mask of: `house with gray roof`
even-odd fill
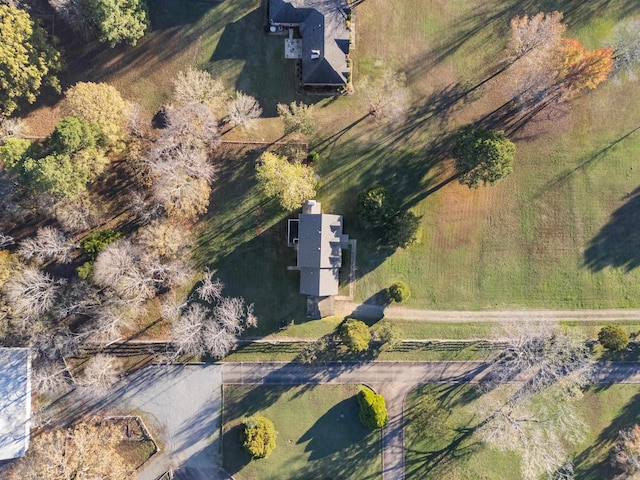
[[[0,461],[13,459],[24,456],[29,446],[31,405],[31,372],[30,351],[26,348],[0,348]]]
[[[302,210],[297,219],[289,219],[288,226],[288,244],[296,248],[297,256],[297,266],[288,268],[300,271],[300,293],[312,297],[319,298],[330,297],[338,294],[340,268],[342,263],[342,250],[349,247],[349,236],[343,233],[343,221],[342,216],[333,214],[322,214],[320,203],[313,200],[308,200],[302,205]]]
[[[347,26],[347,20],[350,14],[345,0],[268,0],[269,32],[279,35],[288,30],[290,42],[299,41],[299,46],[292,55],[285,57],[301,59],[301,82],[304,87],[345,87],[349,82],[347,57],[350,49],[350,32]],[[296,40],[292,39],[294,28],[302,39]]]

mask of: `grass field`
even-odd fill
[[[451,386],[427,385],[411,392],[405,404],[405,432],[406,474],[408,479],[436,478],[444,480],[490,479],[495,480],[516,480],[520,478],[519,459],[515,454],[498,452],[487,447],[472,436],[464,437],[464,429],[477,424],[481,419],[474,417],[472,410],[475,399],[471,386]],[[640,398],[637,386],[615,385],[604,388],[593,388],[587,391],[580,403],[579,412],[589,428],[584,441],[572,453],[576,471],[575,477],[584,480],[604,480],[614,477],[605,461],[618,431],[639,422],[638,405]],[[425,430],[419,416],[418,400],[422,395],[432,395],[439,400],[438,410],[441,414],[436,415],[429,430]]]
[[[358,387],[354,385],[324,386],[304,388],[229,386],[224,386],[223,425],[223,444],[224,468],[238,480],[333,479],[351,479],[364,480],[381,478],[381,433],[368,431],[360,423],[356,398]],[[239,426],[243,418],[257,414],[265,416],[273,421],[278,432],[276,448],[268,458],[250,462],[243,452],[239,439]]]
[[[225,138],[274,141],[282,135],[282,125],[275,115],[276,103],[298,100],[314,104],[318,130],[309,142],[320,153],[318,198],[326,211],[344,214],[346,234],[358,239],[356,300],[366,300],[399,279],[407,282],[413,292],[407,306],[443,309],[640,307],[638,219],[640,208],[636,160],[640,151],[640,111],[632,100],[640,95],[640,84],[625,77],[614,78],[568,104],[548,109],[512,136],[518,150],[514,174],[495,187],[470,190],[454,182],[438,188],[454,173],[443,140],[460,125],[478,120],[498,106],[509,78],[499,75],[466,96],[458,96],[492,76],[503,57],[511,18],[517,14],[560,9],[570,27],[567,33],[593,48],[607,43],[618,24],[633,17],[635,3],[630,0],[591,1],[515,0],[466,1],[408,0],[399,3],[368,0],[355,8],[356,47],[353,53],[355,95],[340,98],[304,97],[295,94],[293,64],[282,60],[282,40],[262,35],[262,13],[258,0],[208,4],[160,1],[151,4],[153,31],[134,48],[109,49],[91,44],[73,52],[69,80],[109,81],[119,88],[127,98],[140,102],[150,114],[170,98],[174,74],[190,65],[207,70],[223,79],[229,92],[239,89],[258,97],[266,114],[254,132],[231,131]],[[253,334],[274,332],[282,322],[304,319],[304,304],[297,292],[297,275],[285,269],[295,258],[284,244],[286,214],[256,193],[253,167],[257,152],[219,152],[220,173],[194,254],[198,265],[217,269],[232,294],[240,294],[254,304],[262,325]],[[408,249],[394,252],[378,248],[356,219],[353,200],[361,190],[378,182],[393,190],[404,208],[423,216],[418,241]],[[413,102],[405,122],[389,125],[367,117],[367,103],[358,87],[367,76],[378,77],[387,66],[405,73]]]

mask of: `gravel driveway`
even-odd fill
[[[222,384],[221,365],[193,365],[181,366],[172,366],[152,366],[142,370],[131,377],[118,402],[120,408],[129,411],[135,410],[143,413],[154,436],[161,444],[161,452],[155,455],[138,475],[138,480],[155,480],[169,468],[174,468],[175,479],[202,480],[229,479],[218,467],[220,448],[220,414],[222,403]]]

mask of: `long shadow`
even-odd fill
[[[616,475],[609,466],[607,461],[594,463],[593,458],[602,448],[610,449],[616,440],[619,431],[633,426],[640,423],[640,393],[638,393],[625,405],[619,415],[600,433],[595,441],[587,448],[576,456],[574,462],[576,469],[576,477],[585,480],[598,480],[611,479]]]
[[[592,240],[584,253],[584,265],[592,271],[597,272],[607,267],[621,268],[626,271],[632,270],[640,265],[640,237],[638,233],[640,226],[640,186],[631,193],[622,198],[626,202],[614,212],[608,222]]]
[[[224,78],[230,74],[237,75],[235,88],[262,100],[263,116],[272,117],[277,115],[276,107],[278,103],[289,103],[303,98],[304,103],[311,104],[322,100],[321,96],[301,96],[296,94],[295,73],[295,62],[284,58],[284,37],[266,35],[264,31],[264,13],[262,8],[256,8],[238,20],[227,23],[214,52],[209,61],[209,69],[213,75]]]

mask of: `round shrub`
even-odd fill
[[[390,299],[396,303],[400,303],[406,301],[410,298],[410,292],[409,288],[407,284],[401,281],[397,281],[390,286],[388,290],[388,294]]]
[[[308,157],[308,162],[313,165],[317,164],[318,163],[320,159],[320,155],[317,151],[313,150],[314,151],[309,152]]]
[[[347,319],[340,327],[339,333],[342,340],[349,350],[356,353],[364,351],[368,349],[371,338],[371,334],[369,328],[364,322],[354,319]]]
[[[388,415],[385,401],[383,396],[374,392],[369,387],[363,387],[359,392],[357,396],[360,411],[359,416],[362,423],[368,429],[373,430],[384,427],[387,423],[388,419]]]
[[[598,334],[598,342],[605,348],[612,351],[618,351],[626,348],[629,342],[629,336],[620,326],[611,324],[611,325],[604,326]]]
[[[381,186],[374,186],[364,191],[359,195],[357,203],[357,210],[358,214],[369,226],[376,227],[383,225],[396,213],[394,198],[389,190]]]
[[[112,229],[107,229],[103,230],[97,230],[90,233],[81,241],[81,248],[83,252],[90,260],[94,260],[103,249],[109,244],[121,237],[121,233]]]
[[[266,458],[276,448],[276,434],[275,427],[272,421],[265,417],[261,416],[255,416],[247,419],[243,424],[243,428],[241,432],[241,438],[243,446],[250,457],[254,459]]]

